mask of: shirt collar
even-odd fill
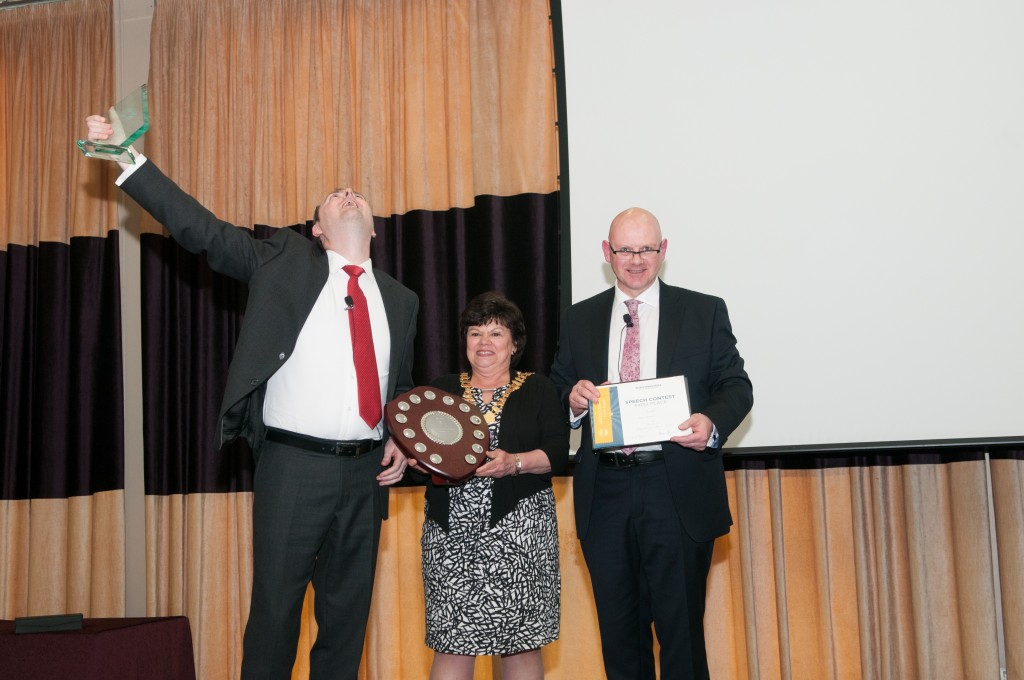
[[[640,300],[643,305],[650,305],[655,309],[658,307],[660,299],[660,278],[656,278],[652,285],[640,294],[636,299]],[[619,305],[623,305],[625,301],[631,299],[620,289],[618,285],[614,286],[615,293],[613,303],[613,308],[618,308]]]
[[[345,266],[351,264],[356,264],[363,268],[365,272],[372,273],[372,259],[368,259],[361,263],[355,263],[351,262],[335,251],[331,250],[325,250],[328,258],[329,272],[335,272],[339,271]]]

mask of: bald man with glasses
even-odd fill
[[[647,210],[631,207],[614,218],[602,251],[617,280],[614,287],[568,308],[562,318],[559,346],[550,375],[560,389],[572,427],[582,427],[581,445],[577,453],[574,483],[576,529],[591,578],[598,614],[604,664],[608,680],[655,680],[652,625],[659,641],[661,680],[709,678],[703,624],[707,580],[715,538],[728,532],[731,522],[720,447],[753,406],[752,387],[739,354],[724,300],[662,283],[658,277],[669,247],[656,217]],[[662,442],[618,450],[594,450],[588,421],[588,402],[600,399],[595,385],[685,375],[691,413],[679,416],[679,435]]]

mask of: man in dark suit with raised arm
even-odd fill
[[[715,538],[728,532],[731,520],[720,448],[752,407],[752,387],[737,349],[724,300],[665,284],[657,278],[668,247],[657,219],[647,210],[632,207],[616,216],[602,250],[616,277],[615,287],[570,307],[562,318],[559,345],[550,376],[560,388],[574,428],[584,425],[574,473],[575,526],[589,571],[597,608],[605,670],[609,680],[655,680],[652,623],[659,641],[661,680],[708,678],[703,626],[707,580]],[[660,443],[622,450],[594,450],[588,422],[588,401],[599,399],[599,383],[685,375],[691,414],[679,421],[680,434]]]
[[[248,303],[228,376],[218,424],[217,446],[242,436],[250,441],[256,458],[253,500],[253,586],[249,617],[243,639],[242,679],[289,679],[298,643],[302,602],[310,581],[315,591],[314,609],[319,631],[310,656],[310,680],[356,679],[369,611],[381,521],[387,514],[387,487],[402,478],[407,461],[388,438],[381,419],[384,402],[413,387],[411,372],[418,297],[384,272],[371,268],[370,244],[374,231],[371,207],[362,195],[348,188],[332,191],[314,211],[313,241],[285,228],[265,240],[255,239],[251,232],[218,219],[141,156],[133,165],[126,164],[117,184],[170,231],[175,240],[192,253],[206,252],[210,268],[248,284]],[[99,116],[88,117],[89,140],[104,141],[112,128]]]

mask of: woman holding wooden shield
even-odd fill
[[[519,307],[498,293],[485,293],[472,299],[460,317],[461,333],[471,371],[440,377],[431,383],[437,388],[461,397],[486,422],[490,440],[487,461],[466,481],[459,484],[427,483],[425,515],[422,538],[422,566],[426,605],[426,645],[435,651],[430,678],[473,678],[476,655],[501,655],[501,676],[507,680],[543,678],[540,648],[559,636],[560,586],[558,535],[551,476],[564,470],[568,460],[568,426],[556,388],[546,376],[514,370],[526,344],[525,324]]]

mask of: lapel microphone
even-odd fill
[[[354,302],[352,296],[345,296],[344,301],[345,302],[347,311],[351,312],[354,308]]]

